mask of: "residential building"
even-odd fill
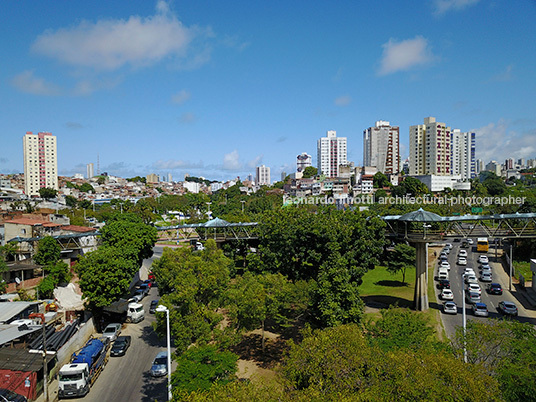
[[[87,179],[90,179],[94,177],[94,164],[92,163],[90,163],[86,165],[87,173]]]
[[[155,184],[159,183],[159,177],[157,174],[151,173],[146,176],[146,180],[147,184]]]
[[[450,140],[451,128],[444,123],[436,122],[435,117],[428,117],[424,119],[424,124],[411,126],[409,134],[410,140],[409,160],[410,158],[409,174],[413,176],[420,175],[451,175],[451,164],[450,160],[451,154]]]
[[[50,188],[55,190],[59,190],[58,184],[57,165],[57,148],[56,137],[48,132],[41,132],[34,134],[31,132],[27,132],[23,139],[24,176],[25,180],[25,194],[29,196],[39,195],[39,188]]]
[[[377,167],[379,171],[385,174],[391,174],[398,173],[400,169],[399,129],[399,126],[391,126],[389,122],[380,120],[376,122],[375,126],[367,128],[363,133],[363,166],[373,166]]]
[[[477,159],[476,162],[476,173],[477,175],[484,171],[485,169],[484,163],[482,159]]]
[[[486,171],[490,171],[494,173],[498,176],[501,176],[501,165],[497,162],[493,160],[486,165],[485,169]]]
[[[453,175],[460,175],[462,179],[471,179],[476,177],[475,145],[476,139],[476,133],[464,132],[463,134],[458,128],[451,131],[451,153],[450,157],[451,161],[451,166],[450,173]]]
[[[427,186],[431,192],[435,192],[442,191],[447,188],[458,190],[470,190],[472,184],[468,181],[463,181],[460,175],[420,175],[414,177]]]
[[[312,157],[306,153],[304,152],[297,156],[296,167],[296,172],[303,172],[307,166],[308,167],[312,166]]]
[[[266,167],[265,165],[261,165],[261,166],[256,167],[256,185],[260,186],[264,185],[268,185],[269,186],[271,182],[270,177],[270,167]]]
[[[339,166],[347,163],[347,137],[336,137],[336,130],[327,131],[326,137],[321,137],[317,142],[317,161],[318,173],[330,177],[337,177],[339,174]]]
[[[191,193],[199,193],[201,186],[201,184],[196,182],[190,181],[187,181],[183,182],[183,187],[189,191]]]
[[[514,169],[515,165],[514,164],[514,160],[513,158],[509,158],[505,160],[505,170]]]

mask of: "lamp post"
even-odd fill
[[[167,344],[167,363],[168,385],[168,401],[172,401],[171,382],[171,357],[170,340],[170,336],[169,313],[169,309],[163,305],[159,305],[156,309],[157,312],[166,312]]]
[[[511,241],[510,244],[510,255],[509,274],[509,291],[512,291],[512,280],[513,262],[513,246]]]
[[[466,316],[465,295],[463,289],[462,292],[462,315],[463,327],[464,347],[464,362],[467,363],[467,359],[466,338]],[[462,274],[462,290],[464,286],[464,274]]]

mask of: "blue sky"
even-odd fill
[[[182,180],[185,173],[219,180],[245,176],[261,163],[271,167],[273,180],[279,180],[281,171],[294,172],[296,155],[307,151],[316,163],[316,140],[330,130],[348,138],[348,160],[362,164],[362,131],[382,118],[400,127],[403,158],[407,156],[409,125],[421,124],[428,115],[455,128],[477,132],[477,159],[503,161],[508,157],[536,158],[536,2],[528,0],[332,1],[144,1],[33,1],[0,1],[0,49],[2,56],[0,72],[0,98],[1,118],[0,173],[23,172],[22,138],[26,131],[49,131],[58,137],[59,175],[85,173],[85,164],[100,161],[100,171],[124,177],[154,173]]]

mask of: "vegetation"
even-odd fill
[[[53,290],[61,283],[68,283],[71,279],[72,276],[68,264],[60,260],[61,256],[61,249],[56,240],[50,236],[46,236],[39,240],[37,247],[37,250],[33,258],[34,262],[42,266],[45,274],[46,274],[39,284],[37,289],[41,298],[49,298],[53,297]]]
[[[303,173],[303,178],[311,178],[317,175],[318,174],[318,170],[317,168],[312,166],[309,166],[305,168],[302,173]]]
[[[415,248],[407,244],[401,243],[395,244],[395,246],[393,251],[389,253],[387,270],[393,274],[400,272],[402,273],[402,282],[405,283],[406,271],[412,267],[414,267],[416,262],[416,253]]]
[[[52,199],[56,197],[58,192],[54,189],[44,187],[46,188],[41,188],[39,189],[39,193],[40,197],[45,199],[46,200]]]

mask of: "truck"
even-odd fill
[[[142,304],[125,299],[120,299],[119,301],[115,302],[108,306],[103,309],[104,313],[109,316],[111,321],[117,321],[129,323],[137,323],[143,321],[145,316],[145,312]]]
[[[89,391],[91,386],[105,366],[109,357],[110,341],[106,338],[91,338],[79,352],[72,355],[71,362],[62,366],[59,371],[58,382],[59,389],[58,394],[58,398],[85,396]]]

